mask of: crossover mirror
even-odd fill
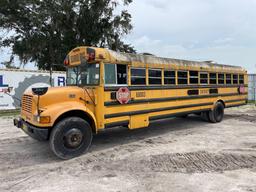
[[[43,87],[41,88],[32,88],[32,91],[34,95],[42,96],[43,95],[47,93],[48,89],[48,87]]]

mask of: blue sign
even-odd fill
[[[65,86],[66,82],[65,77],[58,77],[58,86]]]
[[[10,85],[4,84],[3,79],[3,75],[0,75],[0,87],[8,87]]]

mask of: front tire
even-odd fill
[[[62,120],[58,123],[56,125],[53,129],[50,136],[50,147],[54,154],[58,157],[65,160],[80,156],[82,154],[86,152],[89,148],[90,147],[93,135],[92,134],[92,130],[90,126],[86,121],[81,118],[77,117],[71,117]]]

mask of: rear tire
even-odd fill
[[[221,102],[217,102],[215,105],[213,110],[209,111],[209,116],[210,122],[215,123],[221,122],[223,120],[224,114],[224,106]]]
[[[64,119],[58,123],[57,124],[53,129],[50,136],[50,147],[54,154],[58,157],[65,160],[80,156],[82,154],[86,152],[89,148],[90,147],[93,135],[92,134],[92,130],[89,124],[84,120],[78,117],[72,117]]]
[[[201,113],[201,117],[204,121],[209,122],[210,122],[209,115],[209,111],[206,111]]]

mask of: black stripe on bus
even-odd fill
[[[105,118],[106,119],[118,117],[128,116],[137,115],[145,114],[150,113],[165,111],[179,109],[195,107],[207,106],[212,105],[214,104],[212,102],[208,102],[208,103],[195,104],[189,105],[177,106],[171,107],[161,108],[146,110],[136,111],[120,113],[110,114],[104,116]]]
[[[129,121],[128,120],[126,121],[122,121],[118,122],[110,123],[105,124],[105,128],[111,128],[121,126],[128,126],[129,125]]]
[[[174,113],[165,115],[155,116],[149,118],[150,122],[151,121],[157,120],[170,118],[180,116],[194,113],[198,113],[208,111],[212,109],[209,108],[207,109],[199,110],[195,110],[187,112]],[[111,123],[106,123],[105,126],[106,129],[116,127],[123,126],[127,126],[129,125],[129,121],[127,120],[128,121],[123,121]]]
[[[200,110],[195,110],[187,112],[182,112],[169,114],[163,115],[154,116],[149,118],[150,121],[165,119],[168,119],[169,118],[181,116],[195,113],[199,113],[207,111],[209,111],[212,109],[210,108],[206,109]]]
[[[195,113],[199,113],[207,111],[209,111],[212,109],[210,108],[206,109],[200,110],[195,110],[187,112],[174,113],[170,114],[154,116],[149,118],[150,121],[160,120],[162,119],[166,119],[179,116]],[[126,121],[122,121],[118,122],[110,123],[105,124],[105,129],[110,128],[122,126],[127,126],[129,125],[129,121],[128,120]],[[233,105],[229,105],[225,108],[237,107],[247,105],[245,104],[237,104]],[[233,103],[234,101],[234,100],[232,101]],[[227,101],[230,102],[231,102],[231,101]]]
[[[235,100],[231,100],[225,101],[225,103],[229,103],[240,102],[246,102],[246,99],[239,99]]]
[[[175,89],[191,89],[208,88],[232,88],[237,87],[237,88],[241,85],[237,84],[235,85],[184,85],[162,86],[127,86],[128,89],[132,91],[133,90],[158,90]],[[104,90],[107,91],[118,91],[120,87],[116,86],[114,87],[105,87]],[[249,86],[247,85],[242,85],[247,88]]]
[[[231,93],[227,94],[220,94],[202,95],[194,95],[190,96],[176,97],[162,98],[146,99],[136,100],[132,100],[127,104],[125,105],[134,104],[138,104],[154,102],[163,102],[179,100],[183,100],[198,99],[209,98],[218,97],[235,96],[247,95],[249,93],[242,94],[234,93]],[[117,101],[111,101],[109,102],[105,102],[104,105],[107,106],[111,106],[122,105]]]

